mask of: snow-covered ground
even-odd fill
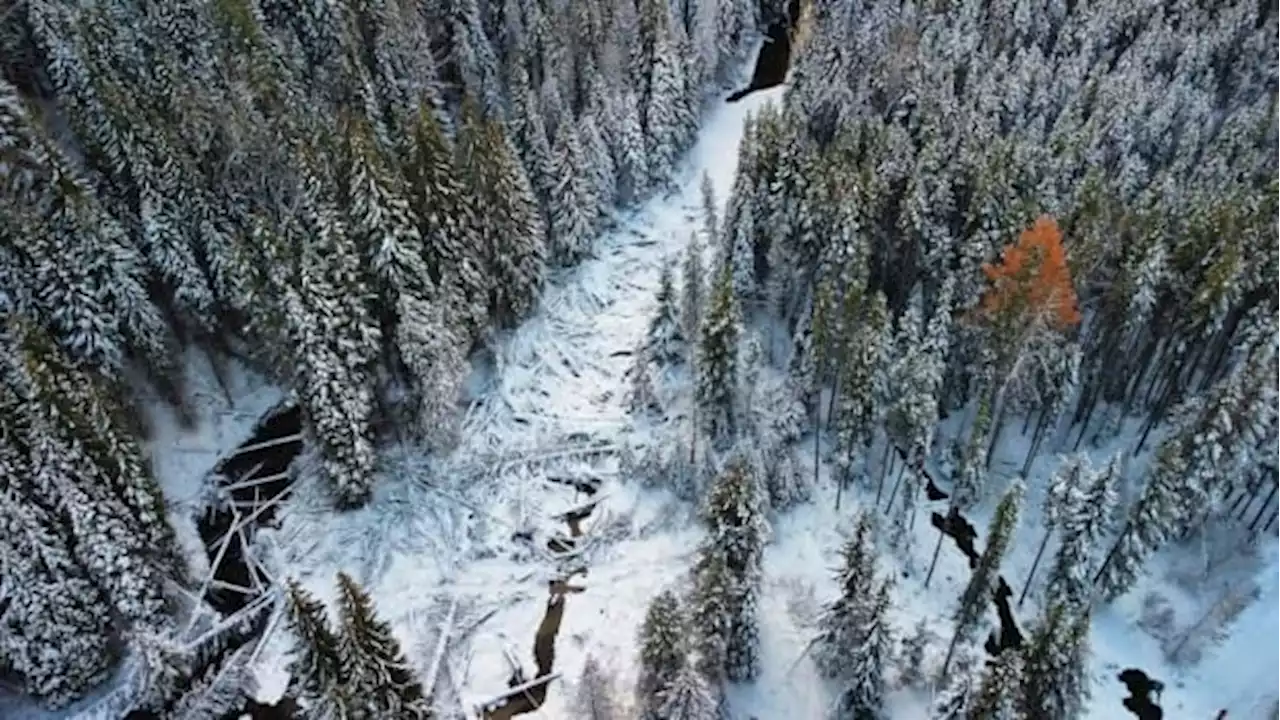
[[[453,596],[460,600],[459,617],[488,617],[459,642],[440,678],[441,687],[457,686],[467,706],[503,691],[511,671],[504,651],[510,648],[531,676],[534,632],[547,604],[547,582],[561,570],[542,548],[549,533],[565,527],[551,517],[583,500],[571,488],[545,481],[546,473],[605,475],[604,498],[587,534],[618,538],[591,551],[585,593],[571,595],[557,644],[556,671],[575,681],[588,653],[619,673],[619,689],[632,684],[635,633],[651,595],[683,575],[700,534],[692,515],[684,506],[618,481],[614,456],[586,450],[617,447],[626,428],[626,371],[652,311],[662,261],[678,256],[701,221],[701,176],[708,173],[722,205],[730,191],[745,115],[780,97],[781,87],[714,109],[684,164],[674,190],[621,217],[618,227],[597,241],[595,256],[551,281],[535,314],[496,346],[493,372],[472,382],[475,399],[466,417],[459,446],[446,461],[428,461],[403,450],[390,452],[373,503],[360,511],[335,516],[304,485],[281,512],[282,527],[267,538],[286,574],[297,577],[320,598],[333,599],[335,572],[345,570],[372,589],[381,614],[395,623],[411,656],[424,672],[430,667],[437,629]],[[281,633],[262,657],[260,698],[272,701],[283,688],[279,668],[288,644]],[[550,692],[542,717],[569,717],[567,684],[559,683]],[[533,529],[536,546],[512,541],[513,533]]]
[[[564,528],[553,516],[585,499],[546,476],[592,474],[604,477],[604,499],[588,525],[587,535],[602,539],[583,554],[589,572],[576,580],[586,591],[570,595],[556,650],[557,679],[538,718],[573,718],[569,702],[585,659],[592,654],[614,675],[619,696],[628,699],[635,676],[635,637],[648,602],[662,587],[683,582],[702,533],[689,505],[619,477],[613,449],[625,440],[628,355],[646,331],[663,260],[676,257],[701,222],[699,180],[709,173],[721,204],[729,193],[745,114],[781,98],[781,87],[713,110],[673,192],[622,217],[618,228],[599,240],[595,257],[552,280],[535,316],[495,344],[493,366],[477,372],[459,446],[448,458],[425,458],[408,448],[394,448],[384,456],[383,477],[368,508],[336,515],[305,480],[280,511],[281,527],[261,532],[269,562],[329,602],[335,597],[335,573],[344,569],[372,590],[380,614],[391,621],[413,662],[425,676],[431,673],[440,626],[454,601],[453,634],[435,684],[440,693],[456,692],[467,707],[503,691],[511,672],[506,650],[531,674],[534,632],[547,606],[547,582],[565,569],[544,550],[547,536]],[[1209,720],[1224,706],[1232,720],[1266,717],[1277,691],[1278,561],[1274,543],[1269,540],[1256,563],[1242,571],[1256,576],[1262,595],[1241,617],[1229,639],[1190,670],[1181,673],[1165,664],[1158,642],[1135,624],[1147,591],[1168,595],[1183,624],[1195,618],[1201,599],[1164,579],[1164,559],[1151,579],[1094,618],[1092,720],[1129,717],[1119,703],[1125,692],[1114,676],[1122,667],[1137,667],[1164,681],[1166,718]],[[735,718],[822,718],[833,695],[804,655],[820,605],[833,597],[837,548],[868,493],[854,488],[835,512],[833,487],[823,479],[814,499],[773,519],[773,539],[766,552],[762,626],[763,675],[752,685],[732,689],[730,699]],[[961,554],[946,543],[929,590],[922,583],[936,538],[926,504],[918,512],[910,562],[886,552],[882,569],[899,577],[894,615],[900,636],[909,634],[920,617],[928,617],[939,638],[929,662],[937,664],[950,636],[952,607],[969,573]],[[1032,492],[1004,573],[1018,593],[1040,539],[1038,495]],[[286,633],[276,632],[259,660],[259,699],[272,701],[282,693],[290,644]],[[206,418],[195,435],[160,437],[155,447],[187,443],[226,450],[248,431],[239,425],[221,432],[214,418]],[[198,483],[213,458],[171,467],[161,451],[157,460],[173,501],[191,501],[196,487],[173,480],[178,475]],[[897,690],[890,698],[892,718],[925,718],[928,696]],[[279,396],[266,389],[242,410],[266,410]],[[1012,426],[1002,450],[1016,457],[1022,441]],[[983,537],[990,503],[969,514]],[[1033,594],[1018,616],[1029,626],[1039,599]],[[1037,476],[1053,470],[1049,459],[1036,464]],[[516,533],[532,533],[532,544],[514,540]]]

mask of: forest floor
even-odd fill
[[[617,697],[629,700],[636,673],[636,636],[649,600],[665,586],[683,587],[702,533],[690,504],[618,477],[616,449],[629,440],[625,400],[630,354],[646,331],[662,262],[677,257],[701,221],[700,176],[709,173],[722,207],[730,190],[745,115],[781,98],[781,87],[712,110],[672,192],[620,216],[617,228],[598,240],[595,257],[552,279],[537,312],[510,335],[495,340],[492,359],[475,372],[459,446],[446,458],[428,458],[410,447],[393,447],[383,456],[382,479],[368,508],[334,515],[313,483],[302,481],[280,511],[280,527],[259,534],[271,566],[302,583],[333,607],[336,572],[345,569],[372,591],[380,615],[391,621],[407,653],[424,678],[434,673],[436,697],[452,697],[468,709],[505,691],[514,660],[532,677],[534,636],[547,608],[548,583],[582,566],[587,572],[573,581],[586,590],[560,597],[567,604],[555,649],[555,679],[542,709],[529,717],[574,718],[570,703],[586,657],[593,655],[614,678]],[[1190,669],[1166,664],[1158,640],[1137,624],[1148,592],[1168,596],[1179,626],[1195,621],[1210,594],[1198,592],[1186,568],[1203,564],[1203,558],[1184,551],[1162,554],[1140,587],[1094,616],[1091,720],[1124,719],[1118,670],[1134,666],[1165,682],[1164,715],[1177,720],[1209,720],[1224,707],[1232,720],[1263,718],[1276,694],[1279,595],[1275,543],[1268,542],[1233,574],[1260,585],[1261,595],[1235,624],[1227,640]],[[857,509],[870,503],[874,492],[851,486],[838,512],[824,465],[814,498],[771,519],[774,532],[766,552],[762,612],[762,674],[755,683],[731,689],[730,705],[734,718],[822,718],[835,695],[804,655],[822,604],[834,597],[837,551]],[[909,635],[919,618],[928,617],[938,638],[926,666],[936,667],[951,635],[953,606],[969,573],[962,555],[947,544],[929,589],[922,587],[937,533],[929,524],[930,504],[921,504],[907,551],[884,552],[881,568],[898,576],[893,617],[899,637]],[[1018,594],[1040,539],[1038,482],[1057,461],[1048,455],[1034,467],[1023,520],[1003,571]],[[565,528],[558,515],[584,501],[584,495],[548,476],[595,477],[603,483],[574,558],[554,558],[546,543]],[[276,631],[258,661],[259,700],[272,701],[283,691],[290,640]],[[188,440],[167,436],[151,446],[171,497],[190,496],[200,463],[171,461],[168,446]],[[927,717],[928,692],[896,690],[890,696],[890,717],[911,720]],[[1014,466],[1024,442],[1012,422],[995,467]],[[235,430],[209,430],[208,418],[190,435],[233,448]],[[983,539],[994,498],[968,514]],[[1018,616],[1029,628],[1040,599],[1034,592]],[[252,398],[253,407],[273,405],[279,394],[268,388]],[[440,627],[451,626],[443,662],[436,664]]]

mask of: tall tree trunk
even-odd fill
[[[880,466],[879,479],[874,504],[878,508],[882,492],[887,471],[897,457],[891,454],[892,441],[886,432],[885,439],[885,447]]]
[[[1029,591],[1030,586],[1032,583],[1043,555],[1049,542],[1051,535],[1051,531],[1047,528],[1040,544],[1027,578],[1018,600],[1018,607],[1021,608]]]

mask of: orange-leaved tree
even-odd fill
[[[1016,243],[1006,246],[998,263],[984,263],[983,270],[991,284],[982,298],[982,310],[990,318],[997,321],[1042,320],[1056,329],[1065,330],[1080,324],[1081,316],[1077,306],[1077,299],[1062,243],[1062,234],[1055,220],[1047,215],[1041,215],[1031,227],[1021,233]]]

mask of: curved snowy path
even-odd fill
[[[557,681],[538,717],[569,717],[567,702],[588,652],[618,672],[619,696],[629,696],[634,637],[648,599],[685,569],[698,532],[691,527],[651,536],[646,530],[671,520],[665,509],[637,501],[637,493],[607,476],[615,460],[606,454],[582,456],[584,446],[616,446],[625,427],[630,355],[647,331],[663,262],[680,257],[693,231],[702,229],[701,177],[710,176],[721,211],[731,188],[745,116],[782,96],[781,86],[732,104],[719,103],[707,116],[696,143],[681,165],[674,191],[620,215],[617,227],[597,240],[593,257],[551,278],[534,315],[494,345],[495,367],[478,373],[457,448],[443,461],[423,457],[412,449],[393,448],[384,459],[385,473],[368,508],[353,513],[333,514],[318,493],[299,492],[281,512],[282,526],[266,540],[275,549],[273,565],[334,605],[334,573],[344,569],[372,589],[380,613],[393,623],[410,659],[426,678],[436,669],[438,692],[459,695],[467,707],[504,690],[509,673],[508,648],[530,673],[533,633],[545,608],[547,581],[563,569],[542,548],[548,534],[565,528],[552,517],[584,499],[568,487],[545,481],[548,474],[589,472],[605,475],[604,499],[588,525],[617,527],[620,545],[592,555],[584,593],[571,595],[557,644],[555,670],[570,682]],[[259,664],[260,700],[271,701],[280,695],[288,642],[281,632]],[[438,628],[454,598],[461,602],[447,661],[436,664]],[[516,532],[534,532],[534,545],[513,540]],[[638,533],[648,539],[633,545],[629,539]]]

